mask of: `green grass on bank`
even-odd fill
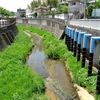
[[[81,68],[81,61],[79,62],[77,62],[77,58],[75,57],[73,57],[73,53],[68,51],[65,45],[64,40],[57,40],[53,35],[48,32],[44,30],[41,30],[36,28],[25,26],[19,26],[22,28],[26,30],[31,30],[29,31],[37,33],[42,36],[45,47],[45,52],[49,57],[53,59],[60,58],[66,61],[66,65],[67,67],[71,72],[73,76],[73,82],[79,84],[81,86],[85,87],[88,91],[89,92],[93,94],[95,96],[96,100],[100,100],[100,95],[97,95],[96,92],[96,88],[97,74],[93,72],[93,75],[89,77],[87,77],[87,73],[88,71],[87,67],[83,68]]]
[[[30,38],[24,33],[22,28],[18,26],[19,32],[14,41],[14,43],[13,43],[1,52],[0,53],[0,100],[47,100],[46,97],[43,93],[44,82],[41,76],[37,75],[34,71],[25,64],[25,61],[26,57],[32,46],[32,43],[30,42]]]

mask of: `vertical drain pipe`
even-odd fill
[[[82,35],[86,33],[84,32],[79,32],[78,39],[78,52],[77,57],[77,61],[80,61],[80,57],[81,49],[81,43]]]
[[[72,51],[72,42],[71,35],[73,30],[70,28],[69,37],[69,50]]]
[[[85,67],[85,63],[86,53],[87,49],[86,51],[87,43],[87,38],[89,38],[93,35],[91,34],[84,34],[83,46],[82,55],[82,66],[81,64],[82,68]]]
[[[70,52],[70,48],[71,40],[71,33],[72,29],[70,28],[68,28],[68,49]]]
[[[71,37],[71,50],[73,53],[73,46],[74,34],[74,30],[72,28]]]
[[[94,49],[95,42],[96,40],[100,40],[100,37],[91,37],[90,48],[89,63],[88,68],[88,76],[91,76],[92,74],[92,69],[93,61]]]
[[[68,32],[68,28],[66,28],[65,31],[65,43],[67,47],[68,39],[68,34],[67,36]]]
[[[77,43],[79,31],[75,31],[74,34],[74,57],[76,57],[77,49]]]

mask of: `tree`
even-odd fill
[[[57,8],[56,12],[58,13],[62,13],[62,8],[63,6],[59,4],[57,4]]]
[[[64,13],[68,13],[68,5],[67,7],[66,5],[62,7],[62,12]]]
[[[38,5],[41,5],[41,0],[38,0]]]
[[[43,1],[43,4],[42,5],[46,7],[47,5],[47,3]]]
[[[12,15],[10,11],[5,9],[2,7],[0,7],[0,15],[5,16],[7,17]]]
[[[91,17],[92,13],[92,12],[95,7],[94,5],[90,5],[90,7],[89,5],[87,9],[88,13],[88,17]]]
[[[57,7],[58,0],[52,0],[52,3],[53,7]]]
[[[31,5],[27,5],[29,6],[27,7],[33,11],[34,11],[34,8],[39,6],[41,2],[40,1],[40,0],[37,1],[39,2],[35,1],[33,1],[29,4]]]
[[[37,16],[37,12],[34,12],[33,15],[36,19]]]
[[[98,1],[94,4],[95,6],[95,8],[100,8],[100,0]]]
[[[52,6],[52,1],[50,0],[46,0],[47,6],[48,4],[51,8]]]
[[[57,7],[58,0],[48,0],[46,1],[47,5],[49,5],[51,7]]]
[[[12,11],[11,14],[13,17],[15,14],[15,12]]]

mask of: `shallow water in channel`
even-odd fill
[[[48,100],[79,100],[79,98],[75,89],[72,82],[71,81],[70,75],[67,69],[66,70],[65,62],[63,60],[57,59],[59,60],[55,60],[47,59],[49,58],[45,55],[43,50],[44,46],[41,40],[41,37],[38,35],[34,33],[30,33],[35,35],[34,36],[32,39],[33,44],[34,42],[34,46],[31,52],[30,51],[30,55],[27,58],[27,64],[34,69],[37,74],[42,75],[42,76],[44,79],[46,88],[45,92],[46,96],[47,94]]]

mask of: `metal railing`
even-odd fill
[[[16,19],[12,18],[1,18],[0,21],[0,27],[8,26],[9,25],[13,23],[15,23]]]

